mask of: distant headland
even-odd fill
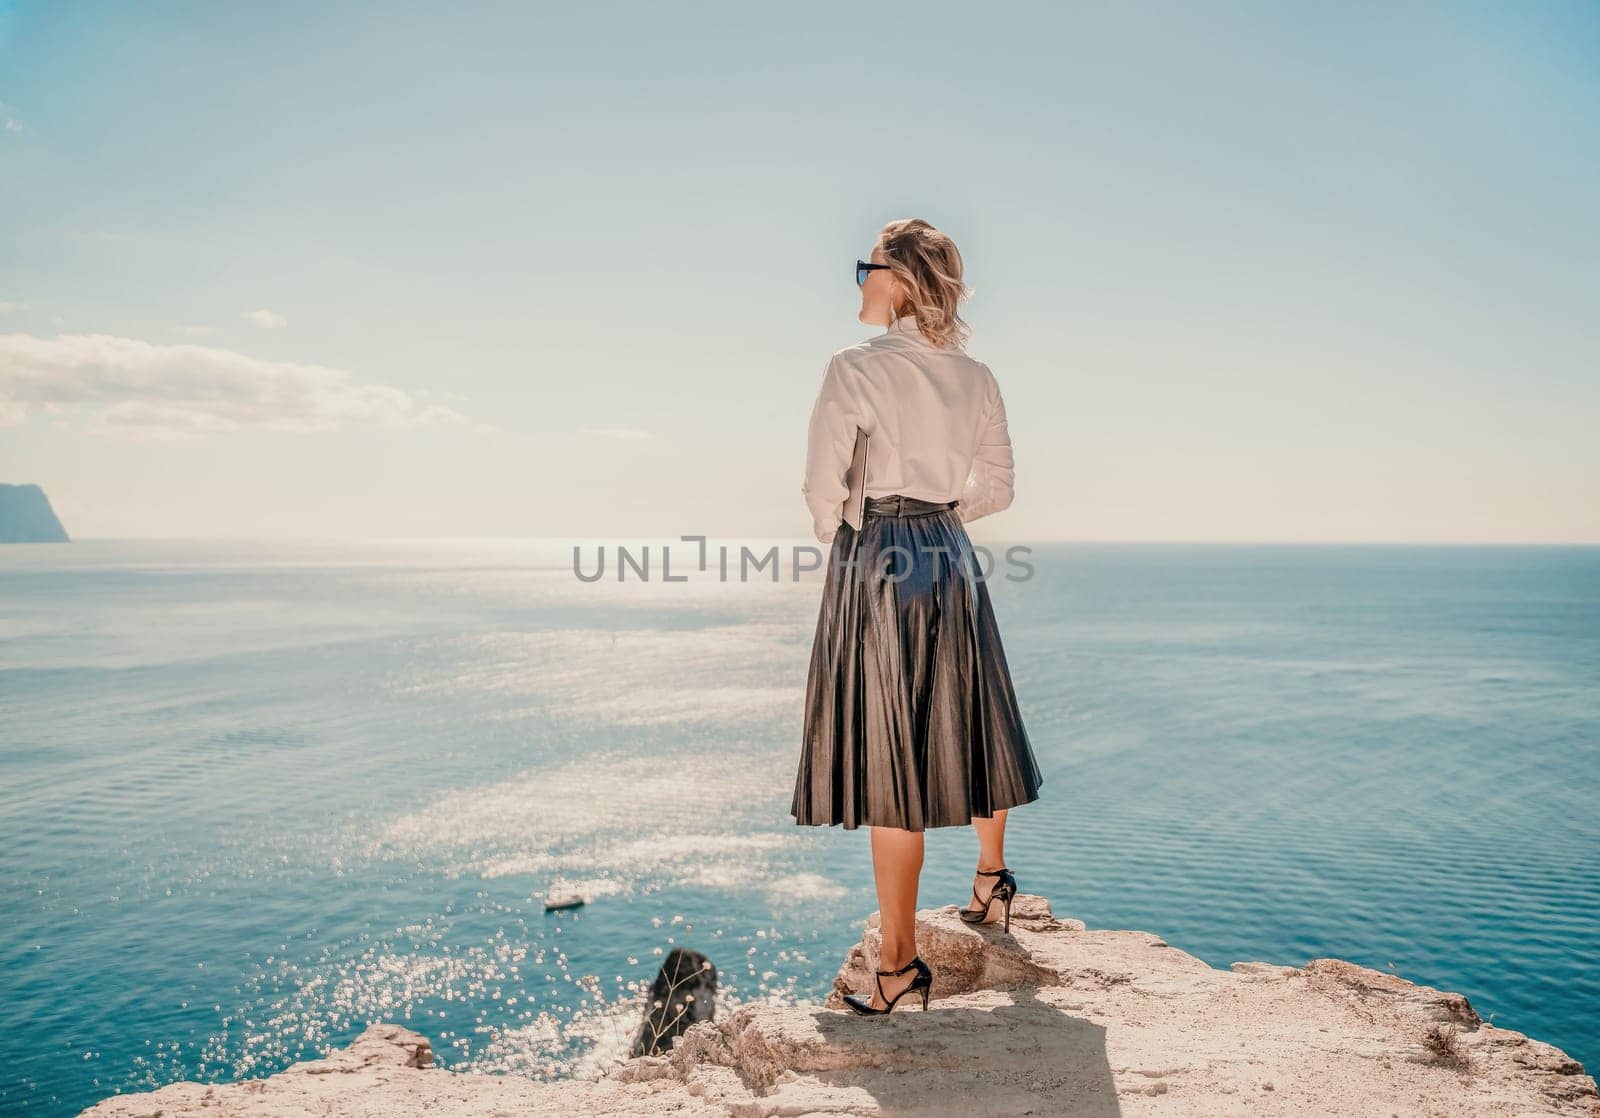
[[[43,490],[36,484],[15,484],[0,483],[0,543],[57,542],[70,542],[67,534],[52,508]]]

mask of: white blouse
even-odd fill
[[[919,332],[914,316],[903,316],[881,334],[835,352],[828,362],[810,419],[805,473],[802,488],[819,542],[832,543],[849,490],[845,482],[858,425],[870,434],[865,492],[870,498],[898,494],[934,501],[958,500],[959,517],[964,523],[1009,507],[1014,497],[1014,460],[1003,399],[990,367],[959,349],[936,347]]]

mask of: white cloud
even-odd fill
[[[248,427],[299,432],[334,430],[345,425],[408,427],[434,422],[471,422],[455,409],[390,385],[354,383],[348,371],[312,364],[261,360],[231,350],[192,344],[165,345],[101,334],[59,335],[51,340],[27,334],[0,334],[0,426],[22,424],[30,412],[68,406],[93,409],[89,430],[129,432],[166,437],[190,437]]]
[[[619,428],[601,428],[585,427],[580,429],[581,434],[598,437],[617,439],[643,439],[652,437],[651,432],[637,429]]]
[[[279,329],[287,326],[286,318],[269,309],[262,308],[245,312],[242,316],[260,328],[269,329]]]
[[[29,305],[25,302],[19,301],[0,301],[0,313],[10,313],[26,309]]]
[[[16,118],[13,112],[5,102],[0,102],[0,125],[6,132],[19,133],[24,130],[24,126],[20,120]]]

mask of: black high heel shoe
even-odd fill
[[[1003,867],[992,871],[977,870],[978,874],[995,876],[999,879],[992,888],[987,900],[979,896],[974,887],[973,898],[981,907],[976,909],[966,908],[959,910],[958,914],[964,922],[975,925],[986,923],[991,907],[996,898],[1002,900],[1004,905],[1004,931],[1008,933],[1011,903],[1018,890],[1017,882],[1014,876],[1008,868]]]
[[[884,1015],[893,1011],[902,996],[920,990],[922,997],[922,1009],[927,1010],[933,976],[932,968],[918,955],[904,967],[892,971],[876,970],[878,993],[888,1003],[884,1009],[873,1008],[870,996],[851,994],[843,995],[843,999],[852,1010],[861,1015]],[[917,967],[919,974],[891,1000],[884,995],[880,976],[894,976],[902,974],[913,967]]]

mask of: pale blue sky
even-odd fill
[[[41,483],[74,536],[745,535],[810,538],[800,485],[808,413],[828,354],[879,330],[859,323],[852,265],[886,219],[920,215],[951,233],[966,255],[972,352],[994,368],[1006,395],[1018,463],[1017,504],[974,528],[975,539],[1600,540],[1600,4],[683,5],[73,4],[0,3],[0,481]]]

